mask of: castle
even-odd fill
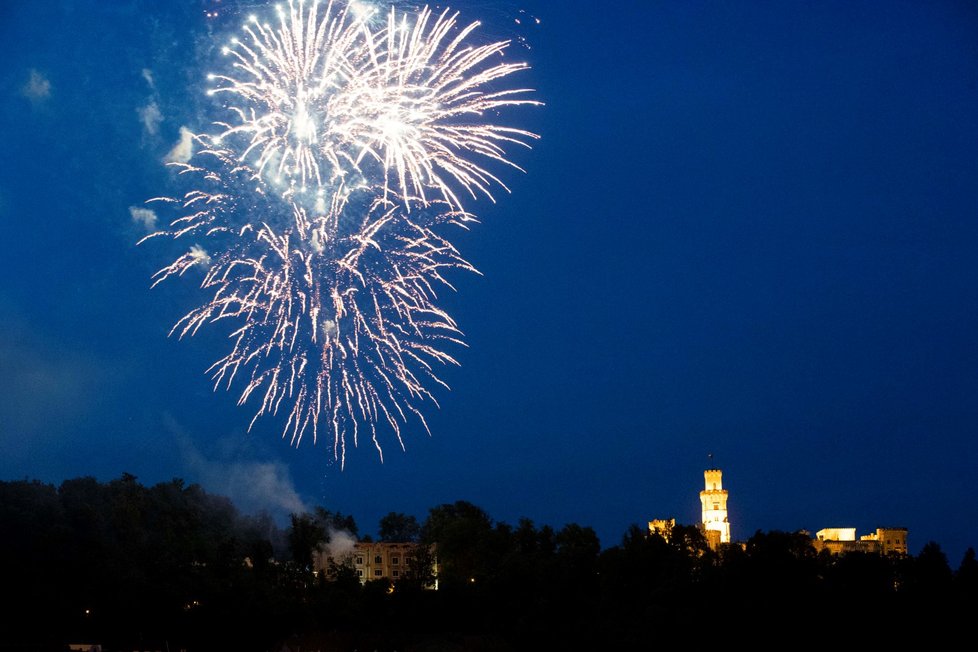
[[[728,492],[722,488],[722,471],[718,469],[708,469],[704,471],[705,489],[699,493],[702,509],[701,527],[711,548],[715,550],[722,544],[730,543],[730,526],[727,509],[727,502]]]
[[[908,555],[908,529],[903,527],[889,527],[877,528],[875,532],[856,538],[856,528],[826,528],[818,531],[811,543],[818,553],[825,550],[833,554],[849,552],[868,552],[886,555],[891,554]],[[722,545],[731,543],[731,528],[727,507],[728,491],[722,487],[722,471],[716,467],[704,470],[705,488],[699,493],[701,506],[701,519],[699,526],[710,548],[715,551]],[[675,518],[649,520],[648,525],[649,534],[656,534],[668,540],[676,522]]]
[[[907,528],[877,528],[876,532],[860,536],[857,541],[855,528],[825,528],[817,532],[813,544],[817,551],[827,550],[831,553],[836,554],[847,552],[867,552],[887,555],[892,553],[902,555],[908,555],[907,536]]]
[[[362,585],[371,580],[385,580],[393,582],[418,574],[411,564],[425,564],[425,588],[437,589],[439,571],[436,546],[428,546],[428,554],[417,555],[422,544],[361,541],[354,543],[342,552],[333,552],[323,545],[313,553],[314,572],[331,578],[342,565],[351,569]],[[835,527],[819,530],[811,542],[816,552],[826,551],[831,554],[855,552],[908,555],[907,528],[897,527],[877,528],[875,532],[857,538],[855,527]],[[701,519],[698,525],[710,549],[716,551],[725,545],[746,545],[732,540],[727,502],[729,495],[722,483],[722,469],[709,468],[704,471],[704,488],[699,493],[701,508]],[[648,520],[649,535],[657,535],[669,541],[676,523],[676,518]]]

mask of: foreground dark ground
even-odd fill
[[[131,475],[103,484],[91,478],[68,479],[60,487],[29,481],[0,483],[0,580],[6,597],[0,624],[0,650],[66,650],[69,643],[98,643],[105,650],[284,650],[441,652],[574,649],[625,650],[738,643],[762,647],[814,647],[828,641],[881,644],[926,640],[930,646],[969,634],[978,606],[978,563],[971,548],[953,570],[937,542],[929,542],[917,556],[842,555],[816,554],[805,532],[758,531],[744,543],[710,551],[697,527],[677,526],[669,542],[633,525],[617,545],[602,550],[592,528],[571,524],[557,530],[522,519],[516,526],[492,520],[481,508],[464,501],[433,507],[423,524],[404,514],[389,514],[381,523],[379,540],[436,542],[440,567],[438,591],[421,588],[431,580],[422,554],[401,582],[376,581],[361,585],[350,565],[333,565],[329,578],[313,573],[312,552],[341,530],[357,535],[354,518],[325,510],[293,515],[290,526],[281,531],[268,516],[241,516],[228,500],[177,480],[145,488]]]

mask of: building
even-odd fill
[[[878,542],[879,548],[879,552],[884,555],[893,554],[904,555],[908,555],[908,528],[899,527],[897,528],[877,528],[876,532],[871,534],[861,536],[860,541],[874,541]]]
[[[825,549],[833,554],[852,552],[866,552],[887,555],[908,555],[908,529],[901,527],[889,527],[877,528],[875,532],[857,537],[856,527],[832,527],[819,530],[811,543],[818,553]],[[722,487],[722,470],[711,468],[704,471],[705,488],[700,493],[702,516],[700,528],[711,550],[717,551],[722,544],[731,544],[731,531],[727,508],[728,491]],[[675,518],[661,519],[648,520],[648,533],[658,535],[667,541],[671,541],[676,523]],[[805,536],[811,535],[805,530]]]
[[[812,544],[818,552],[826,550],[833,554],[839,554],[851,552],[861,552],[887,555],[892,554],[905,555],[909,553],[907,544],[908,532],[907,528],[877,528],[876,532],[861,536],[856,539],[856,528],[825,528],[817,532]]]
[[[414,558],[413,554],[420,544],[406,542],[402,543],[376,542],[355,542],[351,550],[341,553],[331,553],[327,549],[314,553],[314,568],[317,573],[323,572],[328,574],[330,570],[330,563],[342,565],[349,564],[354,570],[362,585],[371,580],[380,580],[397,581],[406,578],[411,564]],[[430,588],[437,589],[438,563],[433,561],[432,573],[434,577],[434,583]],[[436,560],[433,548],[431,559]]]
[[[355,546],[353,557],[353,565],[362,584],[369,580],[386,579],[396,581],[402,578],[407,567],[408,556],[415,548],[417,544],[409,543],[368,543],[358,542]]]
[[[648,522],[649,534],[656,534],[660,536],[666,541],[670,541],[672,535],[672,531],[676,522],[674,518],[668,519],[654,519]]]
[[[705,482],[705,489],[700,494],[702,513],[701,527],[711,548],[715,550],[720,544],[730,543],[731,539],[727,508],[728,491],[722,488],[722,471],[714,468],[705,470],[704,474]]]

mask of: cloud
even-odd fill
[[[274,516],[286,516],[292,513],[310,512],[309,508],[296,491],[288,468],[284,463],[241,459],[241,453],[224,452],[222,460],[207,459],[194,445],[183,429],[171,417],[167,417],[167,425],[174,434],[182,450],[184,463],[195,480],[210,492],[228,496],[243,513],[256,513],[265,511]]]
[[[35,69],[31,69],[29,79],[21,89],[21,94],[35,104],[39,103],[50,97],[51,93],[51,83],[44,75]]]
[[[186,126],[180,126],[180,139],[163,160],[168,163],[173,162],[177,162],[184,163],[188,162],[193,154],[193,142],[194,134]]]
[[[155,231],[158,217],[153,210],[141,207],[132,206],[128,208],[133,223],[143,226],[147,232]]]
[[[159,106],[158,99],[159,96],[156,90],[155,83],[152,71],[147,68],[143,68],[141,72],[142,76],[152,92],[147,100],[146,105],[135,109],[147,135],[152,136],[156,136],[159,131],[159,125],[165,119]]]
[[[159,125],[164,119],[162,114],[155,100],[151,100],[146,106],[138,108],[137,111],[146,133],[150,135],[156,135],[159,130]]]

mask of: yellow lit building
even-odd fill
[[[666,542],[670,541],[672,535],[672,531],[675,526],[675,521],[674,517],[669,519],[654,519],[648,522],[649,534],[657,534],[662,537]]]
[[[414,550],[417,544],[407,543],[368,543],[358,542],[355,546],[353,557],[353,565],[362,584],[369,580],[387,579],[395,581],[400,580],[407,566],[407,558],[409,553]]]
[[[704,472],[705,488],[700,494],[702,510],[702,527],[710,547],[715,549],[718,544],[730,543],[731,539],[727,508],[728,491],[722,488],[722,471],[718,469],[709,469]]]
[[[860,541],[875,541],[879,543],[880,553],[886,555],[891,554],[908,555],[908,532],[907,528],[877,528],[876,533],[861,536]]]
[[[868,552],[885,555],[908,555],[908,529],[901,527],[891,527],[877,528],[875,532],[858,537],[855,527],[832,527],[819,530],[812,541],[813,547],[818,551],[827,550],[833,554],[852,552]],[[727,508],[728,491],[722,487],[722,471],[715,468],[704,470],[705,487],[700,493],[702,516],[700,528],[710,548],[716,552],[722,544],[731,544],[731,531]],[[648,535],[656,534],[670,542],[677,520],[672,519],[655,519],[648,521]]]
[[[863,552],[881,554],[895,554],[904,555],[908,554],[907,538],[908,532],[907,528],[877,528],[876,532],[856,538],[856,528],[825,528],[817,532],[812,544],[817,551],[827,550],[833,554],[840,554],[850,552]]]
[[[404,578],[408,570],[412,554],[419,544],[413,543],[356,542],[351,549],[336,560],[327,550],[314,554],[314,566],[317,572],[329,572],[329,562],[333,561],[339,564],[350,563],[362,585],[371,580],[384,580],[397,581]],[[436,562],[432,570],[435,578],[433,588],[437,588],[438,567]]]

